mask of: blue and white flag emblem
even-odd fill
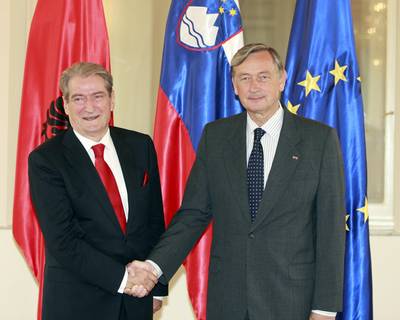
[[[180,15],[176,29],[177,40],[178,44],[189,50],[200,51],[206,51],[218,48],[235,35],[241,31],[241,24],[238,1],[232,0],[216,1],[204,0],[189,0]]]
[[[191,47],[198,48],[202,48],[211,47],[215,45],[218,32],[219,28],[214,25],[218,17],[218,13],[212,14],[207,14],[207,7],[197,7],[191,6],[187,8],[180,25],[180,38],[183,43]]]

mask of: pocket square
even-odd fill
[[[147,170],[144,172],[142,183],[142,187],[144,187],[148,184],[149,180],[149,176]]]

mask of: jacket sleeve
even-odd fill
[[[328,134],[324,146],[320,168],[320,178],[316,198],[315,221],[315,238],[316,250],[315,254],[316,264],[315,285],[312,309],[316,310],[337,311],[342,311],[343,287],[344,259],[345,241],[345,196],[343,165],[339,142],[335,130],[331,129]]]
[[[162,197],[159,172],[157,162],[157,158],[155,149],[152,140],[148,138],[149,166],[150,170],[149,174],[150,178],[150,191],[151,197],[149,215],[149,227],[151,238],[152,247],[156,244],[165,230],[164,216],[163,211]],[[166,296],[168,293],[168,286],[159,282],[155,287],[151,293],[155,296]]]
[[[206,160],[207,156],[207,125],[200,141],[195,162],[193,166],[187,182],[183,200],[181,207],[172,220],[167,230],[162,236],[159,243],[155,247],[148,258],[156,263],[162,270],[163,276],[160,281],[168,280],[173,276],[196,242],[211,221],[212,215],[210,211],[210,201],[208,185]]]

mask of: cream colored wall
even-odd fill
[[[0,66],[3,76],[0,80],[0,95],[2,99],[0,123],[0,186],[0,319],[9,320],[36,320],[37,286],[14,241],[10,227],[11,223],[14,172],[20,98],[27,32],[36,0],[2,0],[0,6]],[[115,86],[117,97],[117,109],[115,115],[115,124],[121,126],[145,132],[152,133],[156,94],[158,86],[165,21],[170,2],[166,0],[139,1],[123,0],[118,1],[104,0],[110,38],[112,70],[115,78]],[[373,262],[374,300],[374,313],[377,320],[397,319],[399,311],[395,313],[400,287],[399,275],[400,265],[400,237],[392,236],[372,236],[371,241],[371,251]],[[194,319],[186,292],[185,273],[181,268],[170,284],[170,294],[162,311],[156,316],[156,320],[187,320]]]
[[[152,117],[154,110],[154,101],[153,103],[154,90],[151,86],[152,76],[153,50],[152,35],[153,31],[152,22],[152,13],[153,1],[141,1],[139,10],[138,1],[120,1],[104,0],[104,4],[109,32],[111,53],[111,66],[115,81],[116,100],[115,121],[116,125],[129,128],[148,133],[152,133]]]
[[[1,23],[0,27],[3,33],[1,39],[2,43],[9,43],[10,37],[10,17],[8,13],[10,10],[8,1],[0,6],[0,19]],[[0,214],[0,225],[6,225],[7,223],[6,219],[7,205],[6,196],[8,193],[8,180],[3,178],[4,179],[0,179],[0,212],[4,214]],[[4,105],[1,109],[1,112],[4,118],[8,118],[9,110],[8,106],[9,104],[9,83],[7,78],[0,81],[0,96],[2,98]],[[0,70],[4,70],[3,75],[9,75],[9,55],[8,46],[2,46],[0,49]],[[8,122],[2,121],[0,127],[0,150],[6,150],[8,143]],[[0,153],[0,177],[7,177],[8,155],[7,151]]]
[[[164,28],[170,2],[166,0],[140,1],[121,1],[103,0],[109,33],[111,52],[111,60],[112,72],[115,80],[116,100],[115,123],[116,125],[152,134],[153,130],[153,123],[161,62],[164,32]]]

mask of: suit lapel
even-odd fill
[[[105,215],[115,226],[119,230],[121,230],[117,219],[107,193],[97,172],[88,154],[71,129],[64,134],[63,144],[66,146],[64,153],[67,160],[77,173],[78,176],[81,177],[88,187],[92,195],[99,203],[104,210],[102,210]]]
[[[126,136],[119,133],[118,131],[111,127],[110,130],[110,134],[114,144],[119,160],[127,189],[129,209],[127,225],[127,231],[132,226],[135,217],[134,213],[135,197],[137,195],[137,191],[140,186],[141,179],[142,177],[140,175],[142,170],[137,167],[137,161],[134,152],[135,148],[130,145],[126,140]]]
[[[301,158],[301,155],[297,146],[301,139],[298,132],[295,118],[285,109],[284,120],[277,148],[269,176],[258,211],[256,220],[252,226],[253,230],[263,222],[278,200],[282,192],[284,192],[289,182],[291,177],[294,173]]]
[[[226,169],[227,170],[229,183],[232,189],[233,196],[237,202],[241,212],[246,220],[250,223],[250,219],[248,201],[247,179],[246,166],[246,125],[247,113],[244,112],[238,116],[230,129],[231,134],[229,137],[224,153],[224,158]]]

